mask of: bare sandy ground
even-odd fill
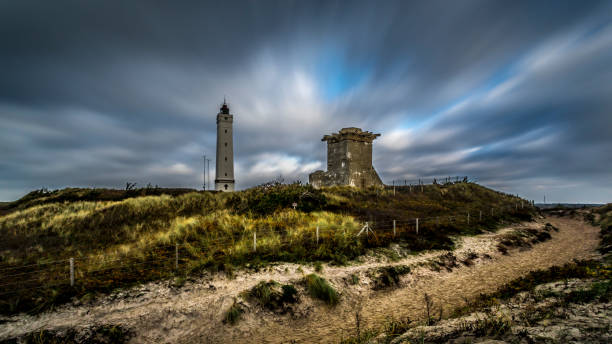
[[[443,305],[446,312],[463,304],[465,298],[472,298],[481,293],[492,292],[502,285],[533,270],[564,264],[575,259],[595,258],[599,229],[576,219],[554,217],[503,229],[497,232],[459,239],[459,248],[453,252],[460,260],[470,252],[490,255],[492,259],[478,258],[472,266],[461,266],[450,272],[434,272],[425,263],[447,253],[446,251],[432,251],[409,257],[391,263],[383,259],[367,258],[361,263],[343,267],[326,266],[321,274],[341,292],[341,304],[332,308],[306,296],[293,314],[279,315],[245,303],[248,310],[238,324],[231,326],[222,323],[225,312],[241,293],[263,280],[273,280],[284,283],[295,283],[302,292],[299,282],[303,275],[312,272],[312,267],[302,266],[303,272],[297,271],[300,265],[282,264],[260,272],[238,271],[236,279],[229,279],[221,274],[188,282],[180,289],[170,287],[168,282],[152,283],[100,299],[88,305],[67,305],[55,311],[32,317],[23,315],[12,317],[0,326],[0,340],[42,329],[78,328],[104,324],[120,324],[135,331],[134,343],[239,343],[334,342],[355,334],[355,313],[359,308],[363,326],[378,326],[390,318],[423,318],[423,293],[427,292],[437,304]],[[551,232],[552,239],[526,250],[512,250],[505,256],[496,250],[497,236],[519,227],[540,225],[549,222],[559,228],[559,232]],[[387,291],[372,291],[370,276],[373,268],[390,265],[411,265],[413,271],[402,279],[402,287]],[[360,276],[360,282],[354,286],[348,282],[350,274]]]

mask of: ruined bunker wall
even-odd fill
[[[369,132],[364,132],[358,128],[344,128],[337,133],[326,135],[321,140],[327,142],[327,171],[316,171],[309,176],[309,182],[316,187],[338,185],[349,185],[359,187],[366,187],[378,185],[382,185],[382,181],[374,169],[372,163],[372,141],[380,134],[373,134]]]

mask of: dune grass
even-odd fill
[[[319,299],[332,306],[338,304],[339,300],[339,295],[337,291],[323,278],[315,274],[308,274],[304,279],[306,284],[306,288],[311,296],[315,298]]]
[[[446,216],[468,210],[478,215],[478,209],[503,206],[512,207],[521,200],[471,183],[424,186],[423,192],[411,192],[398,188],[397,192],[376,188],[361,190],[348,187],[339,187],[320,190],[301,184],[268,184],[236,193],[192,192],[182,189],[173,189],[165,195],[163,189],[133,190],[68,189],[51,192],[34,192],[11,204],[10,211],[0,217],[0,276],[5,283],[0,283],[0,312],[6,314],[22,311],[37,312],[68,300],[152,280],[172,278],[179,272],[182,276],[204,270],[227,270],[237,266],[256,266],[273,261],[308,262],[327,261],[343,263],[364,253],[369,248],[386,246],[390,243],[400,241],[410,250],[447,249],[452,247],[451,235],[476,234],[483,229],[493,229],[503,221],[517,221],[530,218],[533,208],[510,212],[496,212],[495,216],[484,216],[482,221],[476,221],[477,215],[472,215],[472,224],[460,219],[448,220]],[[75,286],[68,286],[68,258],[75,258]],[[414,232],[414,224],[401,222],[415,217],[431,217],[421,222],[419,235]],[[376,234],[356,236],[365,221],[369,221]],[[390,224],[391,219],[398,220],[397,236],[393,236]],[[176,244],[179,252],[179,270],[175,268]],[[319,230],[319,241],[315,240],[317,226]],[[440,216],[441,220],[433,221],[431,216]],[[252,243],[256,232],[256,249]]]

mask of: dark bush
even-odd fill
[[[249,296],[257,301],[261,306],[270,310],[285,313],[288,309],[288,304],[292,304],[298,302],[298,293],[294,286],[290,285],[283,285],[273,280],[266,282],[263,281],[259,283],[249,291]]]
[[[388,266],[378,269],[379,274],[374,280],[374,284],[373,289],[378,290],[396,286],[399,284],[401,276],[407,274],[411,271],[410,267],[402,265],[403,266]]]
[[[96,344],[127,343],[132,336],[131,332],[117,325],[105,325],[92,328],[86,331],[82,335],[72,328],[66,331],[57,331],[43,330],[29,333],[18,338],[10,339],[0,342],[7,343],[47,344],[62,344],[75,343]]]
[[[298,182],[291,184],[283,184],[276,182],[261,185],[232,196],[228,199],[226,205],[238,213],[251,213],[257,216],[263,216],[271,214],[281,209],[288,208],[292,208],[292,204],[296,202],[296,210],[307,212],[322,210],[327,202],[325,197],[320,190],[316,189],[310,185],[303,185]]]

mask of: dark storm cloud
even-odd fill
[[[215,115],[225,94],[235,116],[236,177],[239,187],[247,187],[282,175],[286,180],[305,179],[309,172],[325,166],[325,146],[320,136],[350,125],[383,133],[375,145],[375,166],[385,180],[431,176],[467,174],[502,190],[538,199],[544,194],[559,201],[611,201],[612,111],[612,75],[612,9],[608,2],[435,1],[335,2],[248,1],[223,3],[134,1],[127,2],[25,1],[0,3],[0,148],[0,199],[11,200],[34,188],[74,186],[122,186],[128,181],[173,186],[198,187],[202,184],[202,154],[207,153],[214,172]]]

